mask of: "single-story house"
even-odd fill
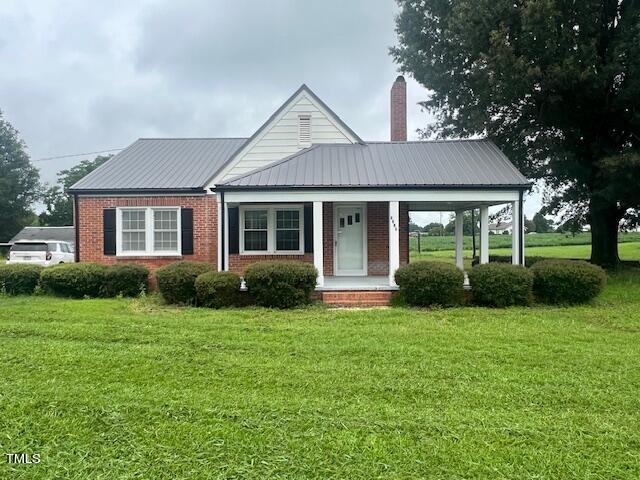
[[[55,241],[63,241],[75,245],[75,230],[74,226],[47,227],[31,226],[25,227],[8,242],[2,245],[10,246],[19,241],[30,240]]]
[[[137,262],[153,268],[182,259],[210,262],[220,269],[241,272],[250,264],[265,259],[295,259],[315,264],[319,273],[316,287],[322,292],[393,291],[395,269],[409,261],[409,211],[456,211],[456,261],[462,269],[463,211],[480,208],[481,234],[480,262],[488,262],[488,208],[493,205],[512,204],[517,227],[513,239],[513,263],[522,264],[524,259],[522,201],[530,184],[491,140],[427,141],[407,141],[406,82],[400,75],[392,85],[390,104],[391,141],[364,141],[304,84],[249,138],[141,138],[73,185],[78,260],[104,263]]]
[[[512,222],[502,222],[498,222],[489,224],[489,232],[492,233],[497,234],[501,234],[505,233],[510,234],[512,233]]]

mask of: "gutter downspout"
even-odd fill
[[[75,246],[75,262],[80,262],[80,243],[79,220],[79,202],[77,194],[73,194],[74,199],[73,204],[73,222],[74,226]]]
[[[225,226],[226,222],[225,213],[225,204],[224,191],[221,189],[220,194],[221,203],[220,201],[221,213],[220,211],[221,219],[221,235],[220,239],[221,245],[221,261],[220,263],[221,267],[221,271],[226,271],[225,258]]]

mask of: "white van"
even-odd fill
[[[63,263],[71,263],[75,262],[75,256],[72,244],[62,241],[52,241],[25,240],[16,242],[11,246],[7,260],[7,264],[34,264],[44,266],[48,266]]]

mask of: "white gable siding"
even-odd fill
[[[311,115],[311,143],[356,143],[350,134],[339,127],[338,123],[325,111],[302,91],[281,114],[266,129],[263,133],[253,140],[221,174],[217,181],[227,181],[234,177],[268,165],[291,155],[304,148],[299,143],[299,133],[298,124],[300,115]]]

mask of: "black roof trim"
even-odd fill
[[[68,190],[71,194],[80,196],[83,195],[113,195],[146,194],[152,195],[165,194],[167,195],[172,194],[183,194],[187,193],[198,194],[206,194],[206,189],[203,187],[193,187],[195,188],[169,189],[104,189]]]
[[[373,185],[338,185],[316,186],[240,186],[221,184],[209,190],[213,191],[281,191],[286,190],[305,191],[334,190],[433,190],[473,190],[478,189],[501,190],[530,190],[533,186],[532,182],[528,184],[498,185],[494,184],[462,185],[383,185],[379,186]]]

